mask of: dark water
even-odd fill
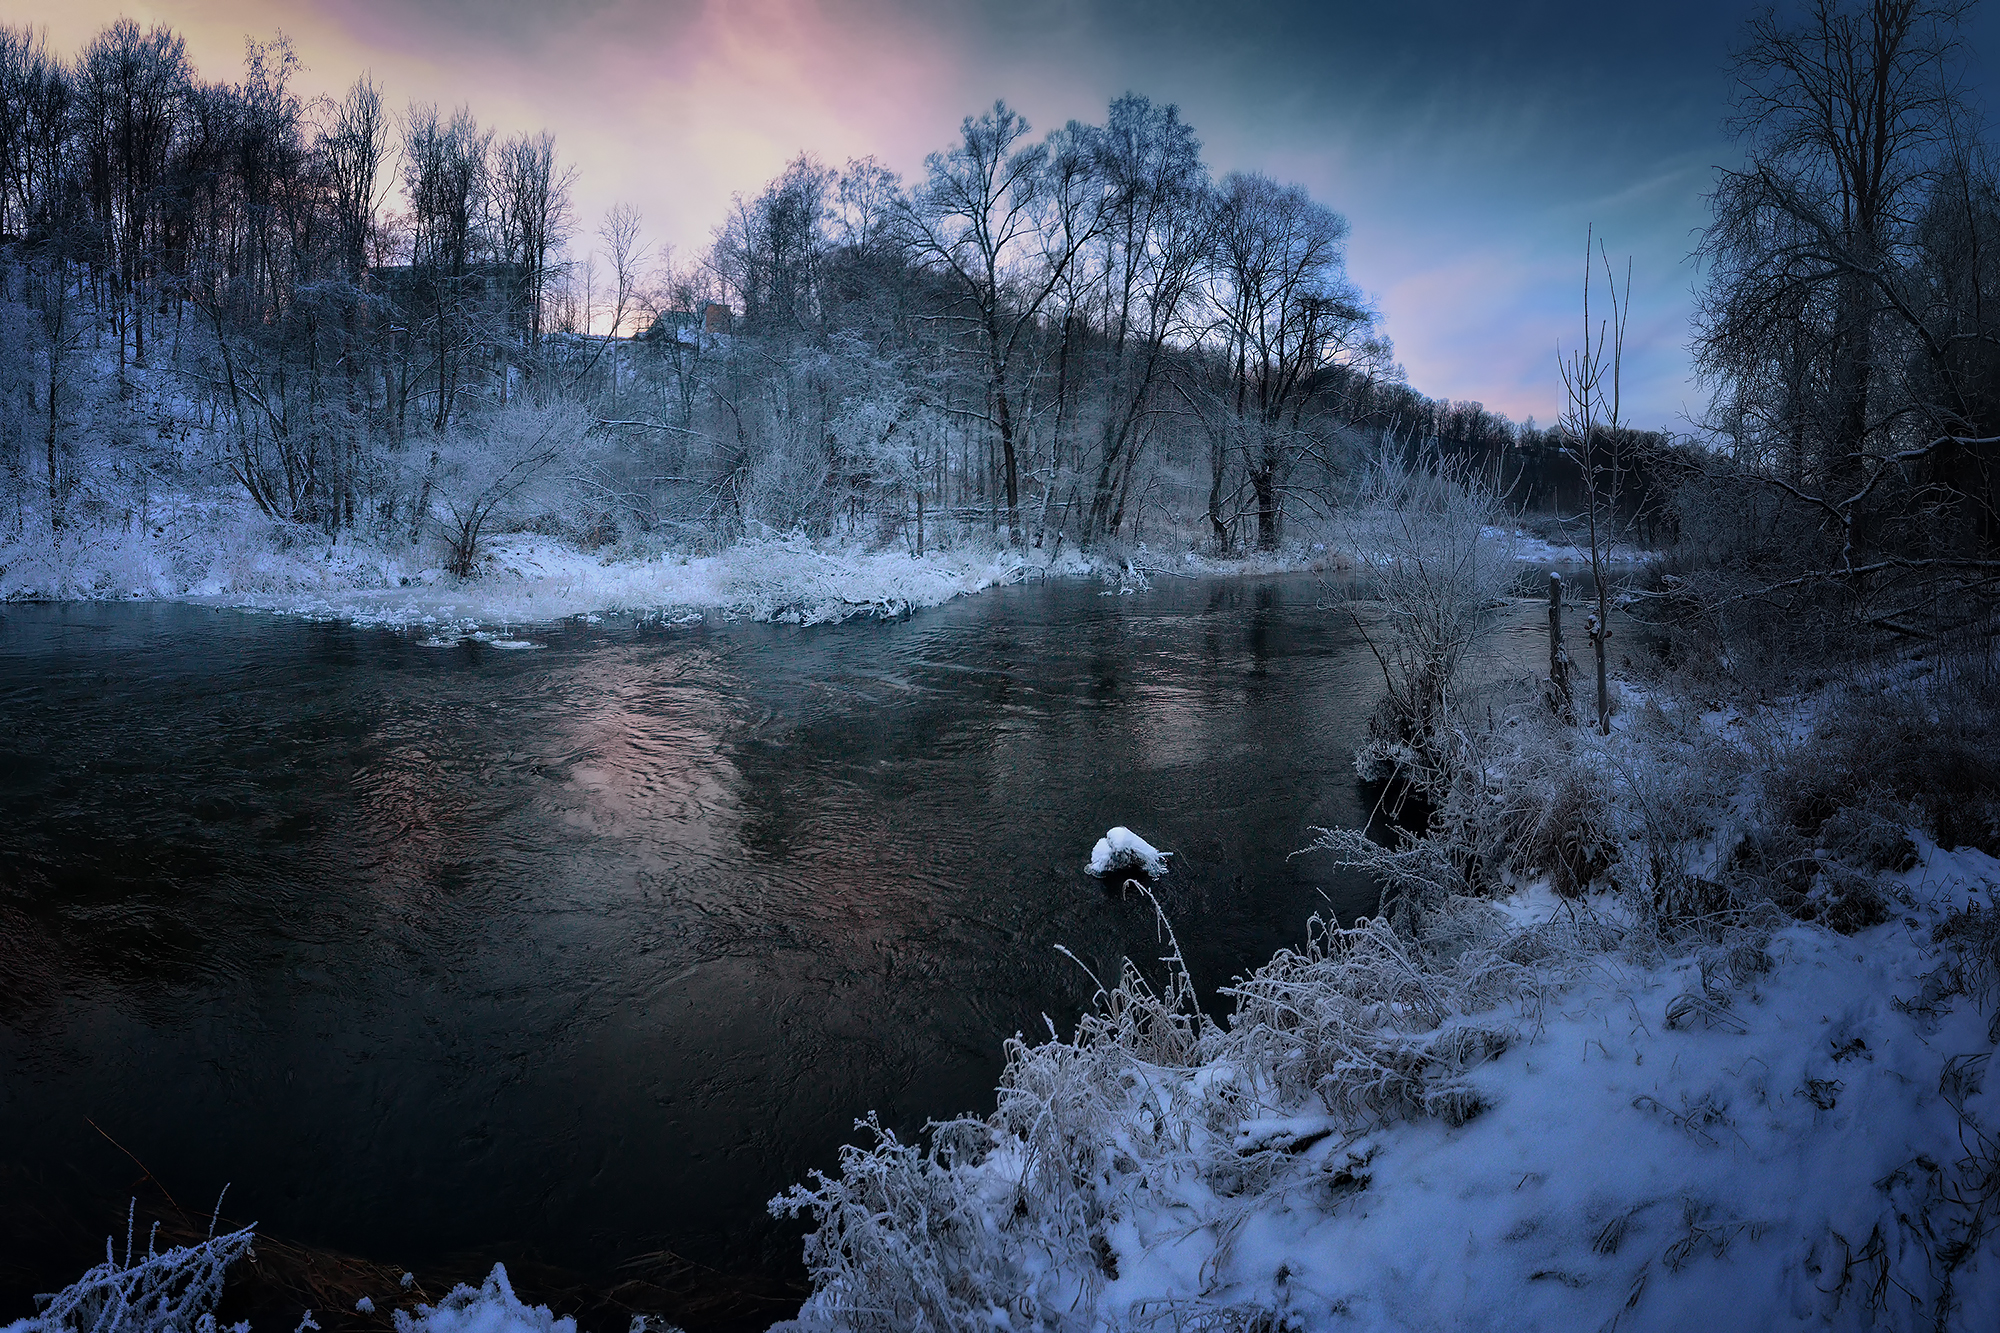
[[[1298,938],[1310,912],[1371,908],[1374,890],[1294,851],[1314,824],[1358,823],[1369,813],[1347,762],[1381,686],[1378,668],[1345,618],[1318,611],[1312,580],[1173,581],[1121,598],[1077,582],[983,594],[894,624],[550,627],[536,652],[427,647],[410,635],[170,606],[6,607],[0,628],[0,1323],[93,1261],[133,1193],[204,1212],[230,1181],[226,1213],[286,1239],[411,1267],[479,1268],[497,1256],[601,1288],[669,1265],[663,1250],[706,1267],[675,1280],[778,1293],[798,1277],[798,1226],[767,1219],[764,1200],[834,1158],[861,1113],[910,1130],[931,1116],[989,1107],[1005,1034],[1073,1023],[1092,986],[1053,946],[1063,942],[1104,976],[1122,955],[1158,956],[1150,908],[1106,893],[1080,870],[1093,840],[1119,822],[1178,854],[1164,894],[1199,984],[1215,987]],[[1526,666],[1540,652],[1529,608],[1494,659]]]

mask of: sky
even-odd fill
[[[548,129],[578,169],[579,250],[614,203],[636,207],[656,252],[690,260],[704,249],[735,193],[753,195],[801,150],[832,164],[870,153],[912,180],[962,121],[1004,97],[1042,133],[1072,118],[1102,122],[1109,100],[1129,90],[1180,106],[1215,173],[1256,170],[1300,185],[1351,220],[1348,273],[1373,302],[1415,389],[1549,425],[1562,410],[1557,351],[1577,344],[1587,228],[1595,230],[1621,279],[1630,258],[1632,297],[1624,366],[1625,416],[1636,426],[1684,430],[1705,401],[1687,352],[1698,272],[1693,256],[1717,168],[1741,162],[1742,149],[1723,128],[1733,87],[1727,62],[1757,4],[1696,1],[1625,6],[1572,0],[1198,4],[1169,0],[1021,0],[1005,5],[939,0],[127,0],[0,0],[0,22],[45,26],[55,49],[69,55],[116,15],[173,26],[205,78],[238,77],[245,37],[289,36],[304,65],[300,90],[336,94],[368,70],[393,106],[463,104],[502,134]],[[2000,48],[2000,19],[1979,12],[1966,31],[1975,86],[1981,51]]]

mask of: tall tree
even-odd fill
[[[1177,335],[1183,334],[1184,308],[1192,287],[1208,259],[1216,214],[1198,141],[1174,105],[1156,106],[1143,97],[1128,93],[1112,103],[1105,128],[1094,137],[1095,165],[1103,190],[1100,248],[1101,320],[1110,364],[1102,386],[1107,408],[1101,426],[1096,475],[1088,517],[1088,536],[1097,538],[1118,532],[1138,457],[1142,428]]]
[[[1336,366],[1355,354],[1373,354],[1368,338],[1375,319],[1345,275],[1346,218],[1315,201],[1299,186],[1284,186],[1260,174],[1233,173],[1222,182],[1215,232],[1214,263],[1208,298],[1226,370],[1231,430],[1215,437],[1241,451],[1258,512],[1258,546],[1271,550],[1279,542],[1284,476],[1304,446],[1305,408]]]
[[[128,327],[135,359],[144,359],[143,288],[148,278],[159,189],[166,175],[181,101],[190,80],[183,39],[159,24],[143,32],[133,20],[120,17],[86,44],[77,64],[75,108],[91,206],[100,244],[115,277],[113,320],[119,334],[119,368],[122,375]]]
[[[517,309],[522,334],[531,348],[540,346],[545,327],[543,306],[555,257],[569,238],[573,220],[571,201],[576,171],[559,166],[553,135],[546,132],[514,136],[502,143],[496,156],[494,190],[499,223],[498,250],[501,261],[517,266]]]
[[[1026,144],[1030,124],[1001,101],[989,111],[963,121],[959,143],[926,159],[926,179],[898,212],[903,238],[914,256],[948,277],[982,356],[986,383],[986,411],[980,414],[998,435],[1006,506],[1014,539],[1020,542],[1019,481],[1022,426],[1016,395],[1027,387],[1021,361],[1047,303],[1084,245],[1096,236],[1099,220],[1086,193],[1054,188],[1064,178],[1062,157],[1053,175],[1048,144]]]
[[[426,304],[436,389],[432,429],[442,432],[450,421],[470,339],[467,285],[483,237],[479,234],[489,186],[488,155],[492,131],[481,130],[468,109],[460,107],[444,120],[435,105],[413,105],[406,121],[404,179],[412,223],[412,274],[419,297]]]
[[[375,228],[380,172],[389,148],[390,126],[379,91],[368,76],[356,80],[338,106],[320,144],[333,215],[337,263],[349,280],[360,281],[369,266],[368,248]]]
[[[719,273],[740,298],[746,330],[767,335],[801,334],[818,326],[821,310],[821,268],[828,246],[829,201],[840,177],[808,154],[801,154],[753,201],[734,198],[731,215],[718,236],[714,254]]]
[[[1948,159],[1953,128],[1966,117],[1949,69],[1964,5],[1955,0],[1813,0],[1796,26],[1772,10],[1750,21],[1750,41],[1734,61],[1740,89],[1732,124],[1750,148],[1746,167],[1723,172],[1711,201],[1714,217],[1701,247],[1713,273],[1697,344],[1703,366],[1721,379],[1763,382],[1766,420],[1783,435],[1797,481],[1846,495],[1861,484],[1871,446],[1881,444],[1912,405],[1896,397],[1888,383],[1907,336],[1922,337],[1921,320],[1901,288],[1898,271],[1908,254],[1911,218]]]

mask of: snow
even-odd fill
[[[397,1333],[576,1333],[577,1325],[573,1317],[556,1318],[546,1306],[528,1307],[516,1297],[503,1265],[497,1263],[479,1289],[461,1284],[435,1306],[417,1304],[414,1313],[398,1310],[392,1315]]]
[[[1101,878],[1115,872],[1135,870],[1151,878],[1157,878],[1168,873],[1167,860],[1173,853],[1160,851],[1122,825],[1111,829],[1096,842],[1086,869],[1087,874]]]
[[[1117,1239],[1121,1276],[1105,1297],[1194,1300],[1225,1275],[1316,1326],[1592,1328],[1623,1316],[1620,1328],[1773,1328],[1835,1315],[1841,1303],[1825,1294],[1842,1276],[1841,1235],[1858,1250],[1894,1205],[1878,1184],[1923,1156],[1940,1163],[1959,1158],[1957,1113],[1937,1094],[1941,1052],[1985,1049],[1984,1021],[1966,1005],[1931,1024],[1889,1002],[1917,989],[1934,960],[1925,925],[1897,922],[1848,940],[1805,925],[1782,930],[1771,942],[1772,972],[1708,1023],[1670,1022],[1676,999],[1701,991],[1698,960],[1683,957],[1646,970],[1611,963],[1545,1001],[1534,1036],[1515,1054],[1481,1065],[1468,1079],[1493,1109],[1456,1129],[1434,1120],[1385,1128],[1363,1142],[1329,1138],[1301,1158],[1292,1175],[1302,1187],[1359,1158],[1369,1183],[1329,1209],[1281,1195],[1250,1208],[1192,1194],[1195,1212],[1232,1217],[1230,1244],[1169,1242],[1193,1221],[1185,1207],[1132,1218]],[[2000,1326],[1990,1257],[1984,1287],[1965,1286],[1967,1328]],[[1928,874],[1962,874],[1933,848]],[[2000,1125],[2000,1102],[1987,1095],[1982,1121]]]
[[[448,643],[485,628],[494,647],[531,647],[528,641],[490,630],[609,613],[669,615],[711,612],[810,625],[865,615],[897,615],[987,588],[1039,578],[1097,573],[1096,563],[1071,551],[1054,561],[1001,546],[962,546],[917,558],[902,548],[880,549],[787,536],[748,539],[710,556],[667,553],[600,555],[536,533],[510,533],[487,540],[479,573],[463,581],[445,575],[423,547],[389,549],[346,536],[332,540],[310,529],[281,528],[223,505],[208,505],[148,529],[101,531],[51,544],[45,535],[0,541],[0,598],[173,600],[359,624],[449,630]]]
[[[1505,543],[1512,558],[1525,564],[1540,565],[1588,566],[1590,562],[1590,547],[1567,543],[1553,542],[1522,530],[1488,525],[1482,529],[1481,536],[1487,540]],[[1642,563],[1651,557],[1649,553],[1627,545],[1612,545],[1607,558],[1609,564],[1630,565]]]
[[[1712,989],[1714,961],[1691,952],[1645,965],[1605,952],[1497,1011],[1459,1013],[1446,1025],[1503,1022],[1519,1041],[1473,1063],[1464,1081],[1486,1109],[1458,1125],[1439,1117],[1363,1120],[1284,1108],[1240,1058],[1130,1061],[1114,1082],[1132,1088],[1134,1111],[1105,1122],[1098,1176],[1067,1209],[1099,1218],[1098,1260],[1061,1273],[1062,1240],[1033,1234],[1041,1218],[1022,1214],[1017,1245],[1004,1237],[1036,1154],[1003,1133],[981,1162],[954,1170],[955,1229],[984,1231],[1016,1289],[989,1292],[999,1327],[1028,1327],[1036,1310],[1075,1302],[1079,1327],[1116,1328],[1166,1310],[1205,1327],[1223,1311],[1275,1313],[1274,1329],[1749,1329],[1869,1325],[1876,1307],[1893,1327],[1921,1314],[1899,1290],[1929,1291],[1936,1256],[1969,1222],[1953,1199],[1993,1169],[2000,1080],[1980,1078],[1992,1042],[1978,1005],[1935,995],[1940,955],[1932,933],[1946,911],[2000,903],[2000,863],[1923,843],[1921,865],[1896,880],[1905,914],[1851,938],[1800,923],[1775,931],[1756,959],[1737,959],[1739,985]],[[1989,1235],[1958,1269],[1952,1328],[2000,1328],[2000,1255]],[[1504,903],[1509,930],[1562,934],[1577,917],[1617,911],[1609,901],[1556,902],[1541,891]],[[837,1326],[831,1285],[801,1312],[798,1329]],[[1016,1061],[1008,1086],[1037,1088],[1036,1069]],[[1086,1059],[1083,1039],[1048,1058]],[[1160,1135],[1190,1150],[1157,1148]]]

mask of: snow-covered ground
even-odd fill
[[[986,546],[962,546],[917,558],[900,549],[874,550],[788,537],[745,540],[715,555],[604,556],[531,532],[488,539],[478,574],[463,580],[445,575],[426,546],[390,549],[304,530],[278,530],[249,516],[224,514],[150,534],[119,529],[52,544],[45,537],[0,548],[0,598],[177,600],[372,625],[474,629],[546,623],[581,615],[628,612],[663,614],[716,610],[758,618],[811,624],[863,614],[893,614],[936,605],[974,591],[1033,578],[1095,574],[1098,565],[1070,551],[1058,559]]]
[[[1736,976],[1693,951],[1646,967],[1607,952],[1566,985],[1539,991],[1497,1016],[1520,1040],[1466,1072],[1462,1084],[1485,1110],[1460,1126],[1435,1118],[1372,1126],[1320,1113],[1231,1116],[1242,1171],[1265,1173],[1260,1189],[1239,1193],[1241,1174],[1134,1179],[1104,1230],[1113,1277],[1094,1298],[1109,1325],[1145,1307],[1236,1305],[1279,1312],[1305,1328],[1734,1329],[1868,1325],[1872,1301],[1889,1327],[1923,1322],[1942,1252],[1975,1211],[1950,1201],[1962,1187],[1992,1189],[2000,1079],[1984,1080],[1989,1019],[1969,1000],[1925,1002],[1928,979],[1943,961],[1931,935],[1952,911],[2000,902],[2000,865],[1978,852],[1945,853],[1925,844],[1922,864],[1899,880],[1910,901],[1902,918],[1848,938],[1807,924],[1782,928]],[[2000,1265],[1989,1240],[1966,1260],[1954,1288],[1961,1303],[1945,1328],[2000,1328]],[[1532,896],[1504,904],[1524,940],[1574,913],[1615,915],[1615,907]],[[1480,1014],[1449,1019],[1470,1029]]]
[[[1312,542],[1225,559],[1194,552],[1135,551],[1111,558],[1065,546],[1059,554],[974,542],[913,557],[907,550],[813,541],[797,536],[752,537],[711,555],[597,553],[536,533],[510,533],[485,540],[478,573],[462,581],[443,572],[437,551],[426,545],[387,547],[348,537],[330,539],[311,529],[281,528],[238,505],[218,502],[160,503],[153,524],[73,529],[54,542],[43,531],[0,541],[0,600],[171,600],[357,623],[472,633],[598,614],[668,615],[708,611],[808,624],[923,609],[987,588],[1047,577],[1102,576],[1121,590],[1138,590],[1152,577],[1338,572],[1369,560]],[[1493,528],[1485,535],[1515,560],[1573,566],[1587,555]]]
[[[1535,565],[1589,566],[1590,558],[1589,545],[1553,542],[1518,528],[1489,526],[1482,529],[1482,536],[1489,540],[1504,543],[1515,560]],[[1639,565],[1651,558],[1651,553],[1629,545],[1613,544],[1608,553],[1608,562],[1621,566]]]
[[[2000,863],[1976,849],[1942,850],[1916,827],[1842,841],[1829,820],[1800,912],[1869,900],[1876,922],[1849,935],[1798,919],[1755,895],[1723,901],[1714,882],[1775,809],[1760,766],[1774,739],[1787,762],[1811,762],[1818,699],[1759,715],[1632,706],[1609,741],[1580,736],[1567,762],[1600,780],[1611,868],[1587,896],[1557,897],[1542,878],[1498,899],[1470,897],[1449,858],[1413,850],[1395,864],[1406,885],[1429,884],[1390,921],[1315,927],[1309,943],[1236,982],[1227,1025],[1198,1013],[1169,931],[1163,988],[1128,969],[1072,1038],[1012,1043],[995,1113],[940,1126],[928,1148],[883,1132],[845,1154],[840,1172],[773,1203],[818,1221],[807,1255],[817,1285],[795,1328],[1729,1329],[1910,1327],[2000,1329],[2000,1078],[1987,1075],[2000,1024]],[[1555,770],[1528,746],[1511,780],[1542,781]],[[1872,845],[1903,869],[1860,865]]]

